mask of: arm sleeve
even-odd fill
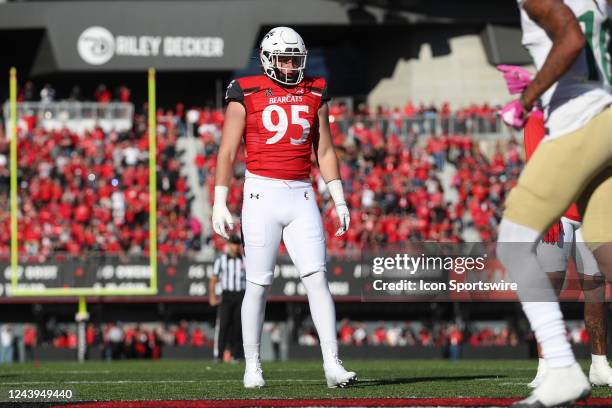
[[[225,98],[225,102],[228,103],[231,101],[235,101],[244,104],[244,95],[243,91],[240,86],[239,82],[233,79],[229,84],[226,90]]]

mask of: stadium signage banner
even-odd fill
[[[18,285],[20,289],[37,290],[44,294],[45,289],[56,288],[147,289],[152,273],[147,259],[123,259],[105,256],[89,256],[78,259],[66,259],[61,257],[53,261],[22,263],[17,268]],[[161,261],[158,266],[158,296],[170,298],[203,298],[208,296],[208,281],[213,274],[213,262],[195,262],[183,257],[177,259]],[[332,294],[337,297],[358,300],[362,283],[359,277],[360,264],[356,262],[332,261],[329,265],[329,283]],[[305,299],[306,293],[296,268],[292,263],[281,262],[276,267],[274,273],[275,278],[272,289],[272,295],[282,299]],[[0,267],[2,273],[0,277],[0,297],[10,297],[12,288],[11,281],[11,266],[6,262],[1,262]]]
[[[269,25],[322,24],[349,24],[350,20],[345,7],[340,4],[323,0],[308,2],[292,2],[291,6],[277,0],[235,0],[231,1],[147,1],[27,2],[10,3],[0,6],[0,30],[43,29],[44,33],[32,68],[32,74],[43,74],[51,72],[143,72],[152,67],[160,71],[224,71],[242,69],[248,65],[249,59],[259,40],[260,31]],[[288,14],[282,10],[292,10]]]
[[[177,58],[183,57],[192,58],[222,58],[224,54],[224,39],[216,36],[205,37],[183,36],[137,35],[114,35],[106,27],[94,26],[86,28],[79,36],[76,45],[79,56],[87,64],[97,66],[106,64],[115,57],[133,57],[148,58],[154,57]]]
[[[371,249],[365,252],[361,261],[330,258],[327,265],[328,282],[332,294],[338,301],[384,302],[462,302],[517,301],[512,281],[492,252],[494,247],[481,244],[448,244],[427,243],[423,244],[411,244],[402,248]],[[17,271],[19,289],[40,290],[42,295],[47,288],[146,289],[150,283],[151,273],[148,258],[125,258],[97,255],[89,255],[78,258],[69,258],[62,256],[40,262],[22,262]],[[187,300],[204,301],[208,294],[208,282],[213,273],[213,262],[196,262],[186,257],[160,259],[158,266],[158,294],[154,297],[160,301]],[[279,262],[275,268],[271,294],[272,300],[306,300],[306,292],[295,266],[287,259]],[[583,301],[576,269],[571,266],[566,279],[566,285],[561,297],[565,301]],[[11,302],[11,265],[5,261],[0,263],[0,298],[4,302]],[[535,301],[540,293],[536,290],[534,294]]]

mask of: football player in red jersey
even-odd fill
[[[246,364],[243,384],[247,388],[265,386],[259,359],[261,334],[265,311],[266,295],[272,282],[278,248],[282,238],[298,271],[308,297],[312,319],[318,332],[323,358],[325,376],[329,387],[343,387],[354,382],[357,374],[345,370],[338,358],[334,304],[327,283],[325,257],[326,250],[323,226],[310,179],[311,153],[314,149],[320,170],[335,204],[340,223],[336,236],[344,234],[349,227],[350,219],[339,174],[337,157],[332,142],[329,125],[326,82],[324,78],[304,76],[307,53],[303,40],[297,32],[287,27],[276,27],[266,34],[261,43],[260,58],[264,74],[236,79],[229,84],[226,94],[227,107],[217,162],[212,222],[214,231],[227,239],[227,227],[232,228],[234,223],[226,204],[233,163],[242,138],[246,146],[246,170],[241,225],[244,246],[247,286],[242,306],[242,328]]]
[[[605,282],[592,253],[586,245],[582,236],[581,219],[576,204],[572,204],[560,220],[548,232],[538,244],[536,251],[539,263],[544,271],[548,273],[556,292],[560,293],[564,283],[568,262],[570,257],[574,259],[584,295],[584,320],[591,344],[592,356],[592,362],[589,373],[589,380],[592,384],[602,386],[612,386],[612,372],[607,359],[607,322],[605,298]],[[544,115],[541,110],[534,110],[530,115],[524,129],[524,135],[526,159],[529,159],[545,135]],[[547,368],[545,360],[540,354],[537,375],[528,386],[532,388],[537,388],[545,376]]]

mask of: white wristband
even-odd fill
[[[336,205],[346,204],[343,189],[342,183],[340,179],[336,179],[327,183],[328,190],[333,200]]]
[[[227,186],[223,186],[219,185],[215,186],[214,195],[214,204],[212,205],[226,205],[227,198],[229,189]]]

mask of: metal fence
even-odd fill
[[[354,116],[336,118],[334,122],[344,134],[349,134],[353,126],[360,122],[368,129],[374,128],[380,130],[385,137],[394,134],[403,137],[410,135],[449,134],[470,135],[478,139],[487,138],[499,138],[508,136],[511,132],[498,115],[493,115],[485,117],[470,117],[455,115],[451,115],[447,117],[441,117],[437,115],[423,115],[408,118],[404,117],[393,118],[383,117],[378,118]]]
[[[104,103],[62,101],[60,102],[23,102],[17,104],[17,111],[18,127],[27,127],[29,121],[49,131],[65,128],[78,133],[88,130],[92,130],[99,125],[106,133],[113,130],[124,131],[131,129],[134,111],[133,103]],[[4,105],[4,117],[9,118],[9,104],[7,101]]]

